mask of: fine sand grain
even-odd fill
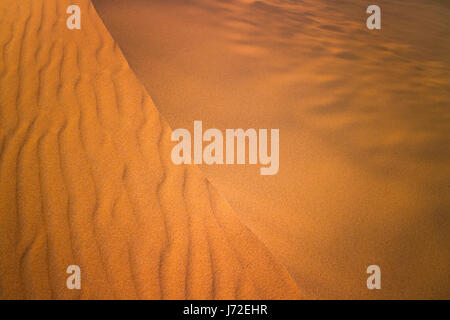
[[[55,299],[95,299],[118,298],[162,299],[255,298],[272,299],[300,297],[296,284],[248,229],[241,224],[226,202],[195,167],[175,166],[170,159],[170,128],[160,116],[151,99],[130,69],[119,48],[110,36],[89,0],[1,0],[0,5],[0,298]],[[66,29],[66,8],[71,4],[80,5],[82,14],[82,30]],[[70,265],[79,265],[81,269],[81,290],[67,290],[66,285],[66,268]]]
[[[94,5],[136,74],[150,92],[159,110],[173,128],[192,128],[194,120],[202,120],[204,128],[280,128],[280,169],[278,175],[261,177],[258,166],[202,166],[203,171],[230,203],[234,211],[289,271],[307,298],[450,298],[450,0],[338,0],[93,0]],[[373,31],[366,29],[366,9],[369,4],[378,4],[382,11],[382,30]],[[380,265],[382,273],[382,290],[368,290],[366,268],[372,264]]]

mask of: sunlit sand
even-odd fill
[[[0,6],[0,299],[297,299],[301,296],[296,284],[286,270],[265,247],[241,222],[226,201],[196,167],[174,165],[169,156],[174,143],[170,141],[171,130],[128,65],[119,48],[109,34],[89,0],[74,1],[80,6],[83,18],[81,30],[66,29],[66,8],[75,2],[67,0],[1,0]],[[66,286],[67,268],[72,265],[80,266],[81,274],[81,290],[70,290]]]

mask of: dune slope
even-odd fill
[[[450,143],[450,1],[434,0],[379,0],[372,2],[360,0],[313,0],[291,1],[269,0],[91,0],[102,20],[121,48],[129,64],[150,93],[158,108],[172,128],[192,129],[194,120],[203,120],[203,129],[280,128],[280,167],[277,175],[261,177],[258,165],[203,165],[202,170],[224,196],[242,220],[288,270],[307,298],[336,299],[450,299]],[[382,30],[369,30],[366,26],[368,4],[380,5],[382,13]],[[380,265],[382,272],[382,290],[368,290],[366,268],[373,264]]]
[[[271,299],[300,297],[297,287],[285,269],[276,262],[261,243],[239,221],[225,201],[195,167],[175,166],[170,159],[170,128],[160,116],[152,101],[129,67],[120,50],[103,25],[90,1],[42,0],[2,0],[0,4],[0,150],[0,298],[55,299],[157,299],[258,298]],[[68,30],[66,8],[74,3],[81,7],[82,30]],[[68,265],[79,265],[81,270],[81,290],[68,290],[66,285]]]

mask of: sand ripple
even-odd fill
[[[0,298],[89,299],[123,298],[127,299],[286,298],[299,298],[298,289],[286,270],[278,264],[249,230],[240,223],[226,202],[195,167],[174,166],[170,160],[170,128],[160,116],[152,101],[129,67],[120,50],[109,34],[89,0],[78,0],[82,10],[82,31],[68,30],[65,25],[66,7],[74,1],[58,0],[3,0],[0,4],[0,216]],[[73,264],[81,266],[82,290],[69,291],[66,287],[66,267]]]

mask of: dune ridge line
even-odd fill
[[[259,240],[241,223],[227,203],[195,167],[173,165],[169,157],[173,144],[170,140],[171,129],[161,117],[143,86],[136,78],[117,45],[109,34],[89,0],[70,1],[62,0],[3,0],[0,4],[0,186],[0,299],[296,299],[301,297],[298,288],[288,273],[272,256]],[[80,5],[82,14],[82,30],[67,30],[66,25],[66,8],[71,4]],[[81,290],[67,290],[66,284],[68,265],[79,265],[81,270]]]

